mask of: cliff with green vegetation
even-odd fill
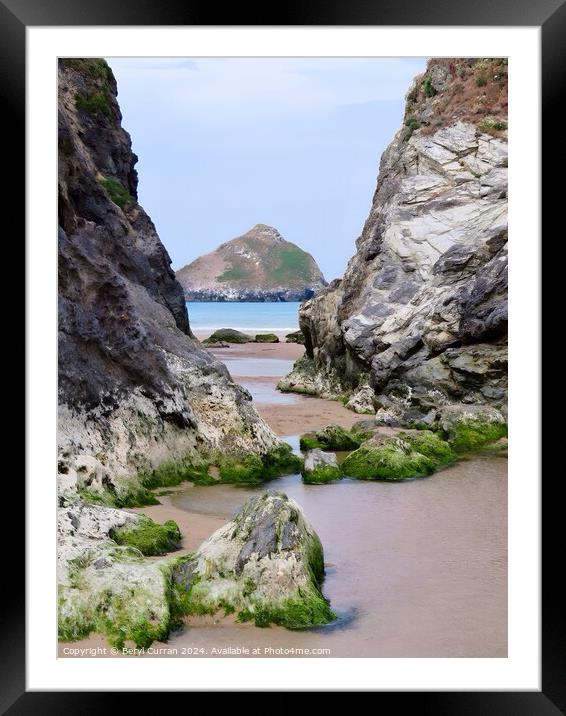
[[[132,152],[130,136],[122,127],[115,80],[109,65],[101,59],[66,59],[59,63],[59,464],[61,489],[68,495],[72,493],[115,504],[134,504],[145,498],[147,478],[163,465],[198,460],[215,452],[236,459],[241,455],[263,457],[279,446],[279,441],[253,408],[249,393],[232,381],[225,367],[195,341],[190,329],[184,296],[154,225],[137,200],[136,155]]]

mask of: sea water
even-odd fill
[[[298,330],[298,309],[301,303],[295,302],[187,302],[187,306],[190,324],[193,331],[213,331],[220,328],[231,328],[245,332],[257,332],[286,331],[290,332]]]

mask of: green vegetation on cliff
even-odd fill
[[[238,300],[237,296],[251,293],[258,296],[275,292],[268,300],[300,300],[299,296],[306,297],[327,284],[313,257],[298,246],[284,239],[275,228],[260,223],[245,234],[223,244],[209,254],[200,257],[177,272],[177,276],[187,295],[212,292],[231,300]],[[288,297],[277,299],[274,294]],[[294,293],[298,298],[289,298]]]

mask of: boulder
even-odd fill
[[[369,436],[361,432],[355,433],[345,429],[338,425],[329,425],[316,432],[307,433],[301,436],[300,441],[301,450],[311,450],[317,448],[334,451],[344,451],[355,450]]]
[[[257,626],[276,624],[295,629],[325,624],[334,620],[335,616],[321,591],[324,574],[323,550],[319,538],[297,504],[283,493],[269,492],[249,499],[229,523],[218,530],[200,546],[196,553],[180,560],[174,574],[174,583],[180,592],[184,610],[189,614],[215,613],[221,611],[228,613],[235,612],[240,621],[254,621]]]
[[[122,647],[126,641],[132,641],[139,647],[148,646],[155,639],[165,639],[173,626],[178,626],[170,596],[170,571],[166,561],[145,561],[141,549],[148,554],[162,553],[167,546],[163,540],[165,533],[176,542],[181,538],[175,523],[158,525],[146,517],[99,505],[89,505],[78,502],[58,509],[58,624],[59,638],[64,641],[86,638],[91,632],[104,634],[113,646]],[[112,535],[120,539],[121,545],[112,539]]]
[[[303,482],[310,484],[322,484],[336,480],[341,478],[342,474],[336,455],[333,453],[328,453],[316,448],[315,449],[307,451],[302,472]]]
[[[342,464],[343,474],[348,477],[365,480],[398,481],[426,476],[455,459],[454,454],[449,444],[431,431],[419,430],[398,432],[395,436],[377,433],[345,458]]]
[[[302,331],[299,330],[285,335],[286,339],[286,343],[292,343],[303,344],[305,343],[305,339]]]
[[[453,449],[459,452],[466,452],[480,449],[485,446],[494,443],[507,436],[507,424],[501,412],[488,405],[470,405],[458,404],[443,407],[440,411],[439,423]]]
[[[270,333],[265,334],[256,334],[254,341],[257,343],[279,343],[279,338],[276,334]]]
[[[324,574],[323,548],[318,537],[296,503],[281,493],[267,493],[250,499],[232,520],[203,543],[195,553],[174,558],[147,560],[142,553],[157,554],[176,547],[180,536],[177,526],[172,521],[158,526],[146,517],[99,505],[88,505],[78,502],[58,510],[58,637],[65,642],[85,638],[92,632],[103,634],[113,646],[121,648],[129,641],[140,647],[147,647],[155,640],[166,640],[172,629],[182,626],[185,615],[235,611],[241,621],[253,620],[258,626],[279,624],[288,628],[301,628],[329,623],[336,618],[321,591]]]
[[[309,395],[317,396],[331,400],[338,400],[344,395],[345,391],[340,381],[332,371],[326,372],[317,369],[313,360],[305,355],[295,361],[291,372],[277,383],[277,388],[282,392],[292,392]]]
[[[206,345],[222,343],[233,344],[241,344],[251,342],[253,342],[253,337],[236,330],[228,328],[217,329],[211,336],[201,341]]]

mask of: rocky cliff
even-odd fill
[[[275,228],[259,223],[245,234],[221,245],[215,251],[200,257],[177,272],[177,277],[183,288],[187,301],[303,301],[310,298],[327,284],[313,257],[294,244],[285,240]]]
[[[507,62],[500,59],[430,59],[425,74],[416,78],[408,93],[404,123],[382,156],[372,207],[343,278],[300,307],[300,326],[306,338],[307,356],[281,384],[282,388],[330,396],[351,395],[349,405],[360,412],[376,412],[386,422],[432,420],[439,405],[457,402],[490,405],[506,411],[507,384]]]
[[[138,477],[162,463],[217,450],[223,453],[266,453],[279,443],[254,410],[248,391],[233,383],[226,368],[201,347],[191,334],[183,292],[170,265],[170,259],[157,234],[154,225],[137,201],[137,173],[129,135],[122,127],[114,76],[104,60],[61,59],[59,69],[59,461],[61,489],[113,494],[120,505],[137,486]]]

